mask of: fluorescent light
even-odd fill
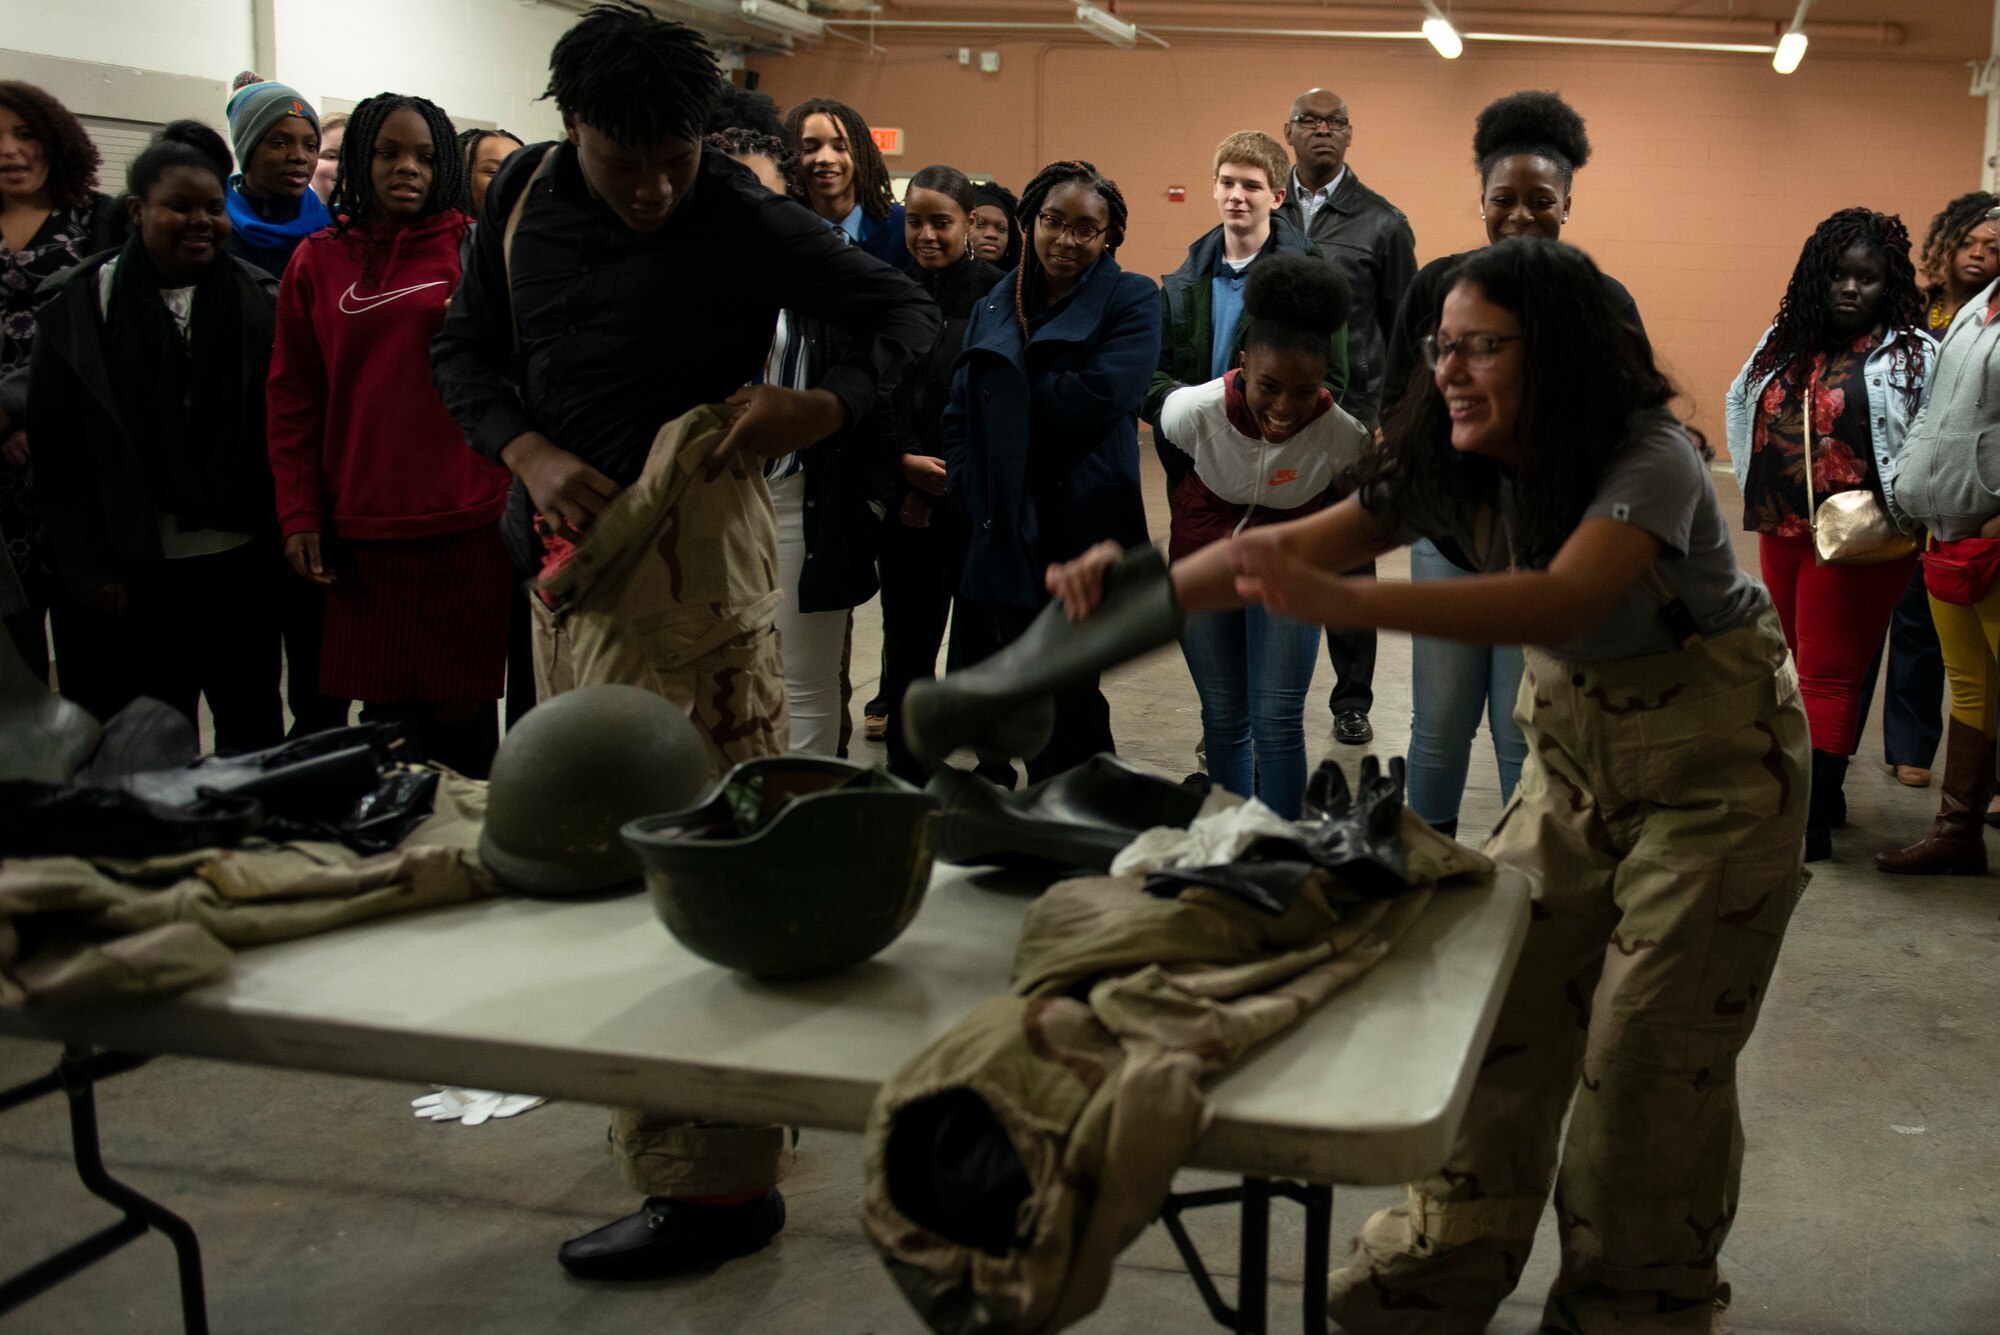
[[[1435,0],[1423,0],[1423,8],[1427,15],[1421,26],[1422,34],[1442,57],[1449,60],[1458,58],[1463,53],[1463,42],[1460,35],[1448,18],[1439,8]]]
[[[1798,68],[1807,49],[1808,39],[1803,30],[1803,25],[1814,0],[1800,0],[1791,23],[1781,37],[1774,53],[1772,63],[1774,70],[1780,74],[1790,74]]]
[[[1463,44],[1460,36],[1448,19],[1441,17],[1426,18],[1422,25],[1423,34],[1444,59],[1456,59],[1462,54]]]
[[[1117,46],[1128,48],[1135,46],[1138,34],[1136,25],[1124,22],[1104,10],[1088,4],[1079,4],[1075,11],[1075,24],[1100,39]]]
[[[805,40],[819,40],[824,36],[825,26],[823,21],[781,0],[741,0],[741,13],[744,20],[756,26]]]
[[[1808,46],[1807,36],[1802,32],[1794,30],[1786,32],[1781,38],[1774,54],[1772,64],[1775,71],[1781,74],[1789,74],[1795,71],[1801,62]]]

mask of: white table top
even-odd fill
[[[804,983],[759,983],[688,954],[657,921],[644,894],[584,904],[502,900],[396,918],[239,954],[227,979],[162,1003],[86,1011],[0,1009],[0,1033],[345,1074],[454,1084],[670,1110],[713,1120],[859,1130],[880,1084],[979,1002],[1003,990],[1029,894],[1021,880],[942,865],[913,926],[881,956],[845,974]],[[1333,1183],[1389,1184],[1432,1172],[1443,1162],[1527,925],[1528,883],[1506,870],[1494,887],[1442,891],[1391,957],[1212,1086],[1213,1121],[1191,1161],[1196,1166]]]

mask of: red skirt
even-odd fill
[[[416,700],[447,702],[496,699],[503,694],[510,598],[514,595],[511,563],[496,523],[460,534],[399,541],[344,541],[334,551],[335,582],[328,587],[319,683],[323,694],[371,703],[392,703]]]

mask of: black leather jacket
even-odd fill
[[[1387,348],[1403,293],[1417,272],[1412,228],[1402,211],[1359,181],[1351,165],[1330,201],[1307,224],[1295,174],[1277,214],[1306,235],[1348,282],[1352,297],[1347,349],[1349,384],[1342,406],[1369,427],[1379,422]]]

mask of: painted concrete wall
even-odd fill
[[[1522,88],[1559,89],[1586,117],[1597,156],[1577,178],[1572,221],[1565,235],[1631,288],[1656,345],[1688,396],[1681,407],[1720,450],[1722,395],[1776,308],[1803,239],[1827,213],[1856,204],[1901,214],[1919,243],[1930,218],[1951,197],[1980,185],[1984,102],[1969,96],[1963,64],[1810,57],[1795,76],[1778,76],[1757,56],[1481,48],[1451,63],[1420,47],[1319,43],[1198,45],[1178,37],[1172,50],[1126,50],[1076,42],[1003,44],[1000,74],[960,66],[946,43],[897,45],[883,58],[829,42],[810,55],[753,62],[767,91],[787,106],[813,94],[848,100],[875,124],[903,127],[908,151],[891,165],[900,174],[937,161],[988,173],[1016,189],[1046,161],[1083,156],[1120,182],[1132,210],[1124,265],[1156,276],[1177,266],[1189,241],[1217,222],[1208,193],[1213,146],[1228,133],[1249,127],[1277,134],[1293,94],[1315,84],[1347,97],[1356,129],[1349,165],[1411,216],[1421,260],[1483,243],[1469,143],[1474,115],[1491,98]],[[1167,202],[1169,185],[1186,186],[1187,203]]]
[[[189,113],[183,105],[163,106],[152,116],[125,95],[118,113],[92,110],[110,84],[131,84],[134,70],[227,82],[245,67],[292,84],[316,103],[332,98],[353,102],[385,90],[428,96],[455,115],[503,125],[531,139],[555,137],[561,124],[551,104],[536,101],[546,84],[549,50],[577,14],[556,6],[504,0],[65,0],[48,4],[10,3],[0,31],[0,48],[90,64],[93,69],[68,72],[38,61],[34,73],[49,78],[51,90],[84,114],[116,114],[125,118],[163,120]],[[219,100],[204,118],[221,127],[223,107]]]

